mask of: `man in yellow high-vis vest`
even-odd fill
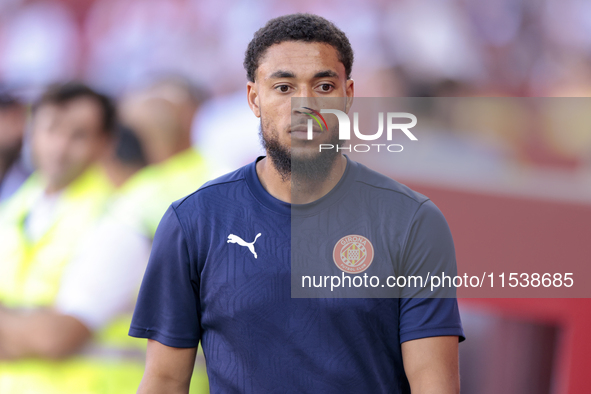
[[[114,126],[114,107],[107,98],[80,84],[67,84],[52,88],[44,95],[35,109],[32,139],[34,158],[37,170],[3,208],[0,218],[0,393],[104,393],[133,392],[143,372],[142,354],[129,345],[125,335],[128,318],[118,319],[111,317],[107,323],[95,326],[55,306],[64,286],[77,279],[75,275],[65,275],[77,249],[103,212],[112,193],[112,185],[97,163],[104,153]]]
[[[137,172],[117,191],[116,196],[107,213],[100,222],[75,262],[76,266],[86,267],[78,276],[81,287],[89,282],[93,283],[92,288],[86,288],[86,294],[99,294],[98,289],[108,287],[112,290],[103,299],[116,297],[121,301],[135,297],[147,262],[147,256],[157,225],[170,203],[193,192],[207,180],[209,173],[204,159],[191,144],[191,120],[203,100],[198,89],[194,89],[190,82],[178,77],[168,77],[156,81],[149,86],[128,93],[121,101],[119,109],[120,121],[134,131],[141,143],[148,166]],[[209,393],[207,376],[204,366],[204,359],[202,355],[196,358],[191,394]],[[136,346],[145,348],[145,344],[137,341]],[[110,273],[106,275],[99,272],[106,269]],[[81,294],[83,288],[72,293]],[[130,286],[137,282],[137,287]]]

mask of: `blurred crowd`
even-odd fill
[[[295,12],[315,12],[332,20],[348,35],[355,51],[353,74],[356,84],[356,97],[438,97],[461,96],[554,97],[587,97],[591,92],[591,12],[588,2],[583,0],[504,0],[492,2],[473,0],[336,0],[316,1],[222,0],[218,1],[182,0],[6,0],[0,2],[0,83],[16,91],[25,101],[32,102],[49,83],[78,79],[116,98],[163,73],[183,75],[205,88],[211,95],[204,111],[193,123],[192,142],[202,147],[202,152],[220,174],[248,161],[259,152],[257,133],[258,124],[244,104],[244,72],[242,66],[244,51],[254,31],[275,16]],[[539,165],[568,163],[571,168],[590,163],[591,141],[579,132],[563,137],[572,141],[567,147],[560,144],[564,131],[535,133],[524,139],[509,138],[501,141],[508,150],[537,152],[523,155],[524,163]],[[228,136],[238,143],[232,146],[227,145]],[[231,125],[241,123],[244,129],[238,131]]]
[[[32,89],[56,80],[81,78],[115,95],[131,84],[143,81],[148,74],[165,69],[176,71],[208,83],[210,90],[216,95],[230,94],[243,86],[242,62],[244,50],[254,31],[275,16],[296,12],[312,12],[326,16],[346,32],[356,53],[354,76],[360,83],[356,92],[361,96],[472,95],[549,96],[588,95],[591,90],[591,69],[588,62],[591,52],[591,12],[588,2],[581,0],[504,0],[492,2],[473,0],[373,0],[367,1],[341,0],[313,1],[223,0],[212,2],[197,0],[3,0],[0,4],[0,78],[13,85]]]
[[[142,377],[145,343],[127,337],[131,316],[158,222],[170,203],[194,191],[210,177],[205,161],[191,143],[191,121],[206,97],[202,90],[181,77],[169,76],[127,93],[116,103],[82,83],[72,82],[51,84],[30,108],[5,92],[0,98],[0,262],[0,393],[134,392]],[[195,375],[194,391],[205,390],[207,381],[202,366]]]
[[[358,97],[537,96],[588,96],[591,92],[591,4],[584,0],[508,0],[489,2],[474,0],[269,1],[129,0],[0,0],[0,393],[134,392],[142,376],[144,342],[127,338],[130,317],[158,221],[171,202],[193,191],[210,178],[252,161],[260,152],[257,121],[245,103],[243,55],[252,34],[270,18],[291,12],[314,12],[331,20],[349,36],[356,56],[353,71]],[[591,133],[575,124],[575,143],[556,143],[560,126],[542,134],[535,129],[516,131],[506,125],[498,143],[510,146],[529,164],[577,168],[591,163]],[[193,391],[205,391],[207,384],[203,367],[198,362]],[[474,108],[469,115],[494,117],[489,108]],[[569,120],[567,109],[560,119]]]

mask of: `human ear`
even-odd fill
[[[255,82],[248,81],[247,84],[247,98],[249,106],[256,117],[260,118],[261,114],[259,102],[259,98],[257,86]]]

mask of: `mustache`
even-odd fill
[[[290,124],[291,128],[307,128],[308,123],[312,120],[312,125],[315,129],[320,128],[324,129],[328,128],[328,129],[332,128],[332,124],[327,124],[322,120],[320,121],[321,126],[319,126],[318,121],[312,118],[306,113],[302,113],[298,115],[292,115]]]

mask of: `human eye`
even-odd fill
[[[290,90],[290,86],[285,84],[281,84],[279,85],[278,85],[274,88],[277,90],[281,93],[288,93]]]
[[[332,84],[328,83],[324,83],[319,85],[319,90],[323,93],[329,93],[333,91],[334,90],[334,86]]]

